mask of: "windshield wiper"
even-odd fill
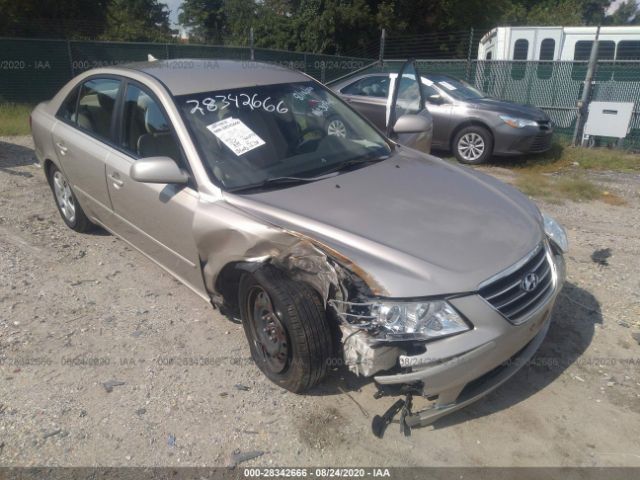
[[[326,172],[324,174],[338,172],[348,170],[352,167],[360,165],[375,163],[385,160],[390,156],[388,155],[378,155],[374,153],[363,156],[356,157],[344,161],[338,164]]]
[[[334,176],[339,172],[347,170],[354,166],[364,164],[375,163],[389,158],[389,155],[382,155],[368,154],[370,155],[360,156],[346,160],[319,175],[311,177],[306,177],[284,176],[268,178],[258,182],[241,186],[228,188],[227,191],[232,192],[238,192],[242,191],[266,188],[272,186],[290,186],[304,183],[308,183],[320,180]]]
[[[283,176],[277,177],[267,178],[259,182],[230,188],[226,191],[233,192],[237,192],[247,190],[259,189],[275,185],[293,185],[312,182],[318,179],[317,177],[312,177],[308,178],[304,177]]]

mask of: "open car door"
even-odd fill
[[[386,115],[386,132],[388,137],[403,145],[428,153],[430,152],[433,129],[433,124],[431,116],[425,104],[424,92],[421,86],[421,77],[414,61],[410,60],[403,64],[399,72],[390,74],[390,81]],[[399,119],[405,115],[421,117],[429,123],[430,127],[421,131],[400,133],[396,127]]]

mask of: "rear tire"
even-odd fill
[[[485,162],[491,157],[493,149],[493,139],[491,133],[484,127],[474,125],[461,129],[456,135],[453,142],[453,152],[459,162],[467,164],[477,165]]]
[[[322,301],[314,290],[305,283],[291,280],[282,272],[271,266],[266,266],[254,273],[244,275],[240,282],[239,295],[242,322],[254,361],[263,373],[272,381],[283,388],[296,393],[304,392],[319,383],[326,374],[333,349],[331,331]]]
[[[88,231],[94,226],[87,217],[77,200],[66,177],[55,165],[51,165],[48,170],[47,178],[51,189],[59,212],[63,220],[67,226],[77,232],[83,233]]]

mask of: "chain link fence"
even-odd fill
[[[0,102],[23,103],[36,103],[50,98],[68,81],[76,75],[89,69],[147,60],[148,53],[159,59],[231,59],[245,61],[264,61],[294,68],[305,72],[322,82],[326,82],[371,64],[372,60],[368,58],[337,56],[256,48],[206,45],[60,40],[0,38]]]

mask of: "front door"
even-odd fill
[[[433,81],[423,76],[421,79],[423,95],[433,119],[433,137],[432,142],[434,147],[447,149],[450,147],[449,143],[451,124],[452,105],[446,96],[435,86]]]
[[[194,213],[199,203],[199,196],[194,185],[152,184],[137,182],[130,178],[130,166],[139,158],[162,156],[171,158],[187,171],[187,164],[176,137],[159,102],[144,87],[132,82],[127,82],[119,115],[121,128],[118,134],[120,151],[113,149],[106,161],[107,186],[113,207],[116,232],[173,274],[201,296],[208,298],[201,273],[200,262],[193,234],[193,223]]]

